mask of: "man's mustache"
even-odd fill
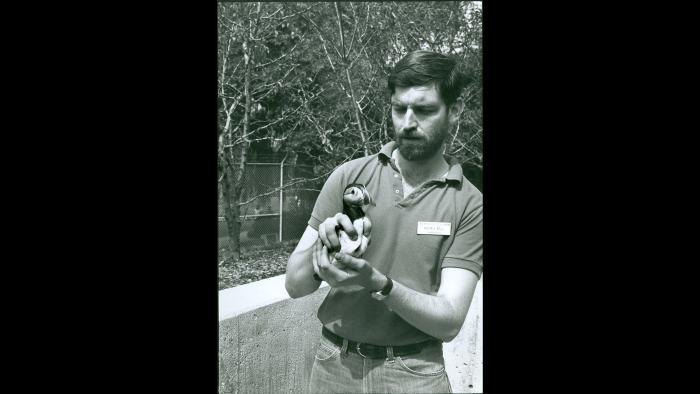
[[[416,132],[410,132],[408,133],[400,133],[398,134],[398,138],[418,139],[425,139],[425,136],[421,135]]]
[[[407,129],[403,129],[399,130],[398,135],[401,136],[413,136],[420,133],[418,129],[414,127],[414,128]]]

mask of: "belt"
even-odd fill
[[[440,344],[439,340],[430,340],[413,344],[397,346],[381,346],[347,340],[347,350],[358,354],[365,358],[377,359],[389,357],[388,356],[387,348],[392,348],[393,354],[395,356],[404,356],[421,352],[425,348],[432,345]],[[341,337],[333,333],[324,326],[322,330],[322,335],[339,347],[343,347],[344,338]]]

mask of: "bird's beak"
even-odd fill
[[[362,189],[363,193],[363,204],[366,205],[370,205],[374,206],[375,204],[372,199],[370,194],[369,193],[365,188]]]

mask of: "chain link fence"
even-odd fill
[[[243,189],[240,201],[246,203],[240,207],[241,230],[240,235],[240,247],[244,248],[272,246],[279,242],[299,239],[304,231],[321,187],[323,180],[304,182],[299,181],[314,178],[313,166],[304,165],[292,165],[276,163],[247,163],[243,181]],[[224,214],[223,192],[219,186],[219,219],[218,227],[219,249],[228,241],[229,236]],[[280,185],[286,185],[280,192]]]

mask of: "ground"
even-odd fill
[[[243,250],[239,261],[234,263],[231,259],[225,259],[222,254],[219,250],[219,265],[218,269],[219,285],[220,290],[283,274],[284,275],[288,258],[295,246],[297,242],[287,242],[282,244],[276,245],[273,249],[263,250]]]

